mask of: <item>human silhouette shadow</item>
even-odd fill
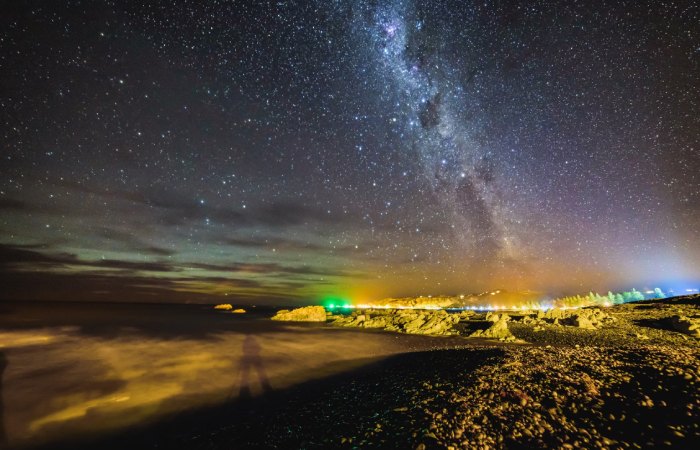
[[[8,364],[7,359],[4,353],[0,351],[0,448],[4,448],[6,444],[7,440],[4,418],[4,407],[3,396],[2,383],[4,372]]]
[[[272,387],[267,376],[261,356],[261,347],[256,338],[252,335],[246,335],[242,345],[242,355],[239,362],[240,380],[239,397],[242,399],[247,399],[252,397],[251,380],[251,372],[255,371],[259,382],[263,392],[270,392]]]

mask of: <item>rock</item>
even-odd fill
[[[508,321],[511,319],[509,315],[505,313],[499,315],[498,313],[488,312],[486,315],[485,320],[492,322],[499,322],[497,321],[504,319],[502,320]]]
[[[503,317],[485,330],[479,330],[471,334],[469,337],[476,337],[494,339],[504,340],[509,341],[515,340],[515,338],[508,328],[507,322],[506,318]]]
[[[214,305],[214,309],[219,310],[230,310],[233,308],[231,304],[219,304],[215,306]]]
[[[576,315],[573,319],[573,323],[575,327],[586,329],[596,329],[596,328],[589,318],[584,315]]]
[[[276,315],[272,317],[272,320],[283,321],[292,321],[315,322],[326,322],[326,314],[325,309],[321,306],[308,306],[306,307],[298,308],[290,311],[288,310],[279,310]]]
[[[406,333],[413,334],[417,334],[421,327],[425,322],[422,316],[419,316],[419,317],[410,322],[405,325],[404,330]]]
[[[246,310],[241,308],[239,308],[231,311],[232,313],[241,314],[246,313]]]
[[[461,311],[459,314],[460,319],[468,320],[469,319],[476,314],[474,313],[476,312],[469,310],[463,310],[465,311]]]
[[[550,309],[545,312],[543,316],[544,319],[552,320],[552,321],[556,319],[564,319],[570,316],[570,312],[560,309]]]
[[[447,335],[458,334],[453,328],[460,320],[460,315],[452,315],[443,310],[429,311],[405,310],[372,310],[371,316],[367,310],[363,314],[359,313],[355,316],[334,316],[333,323],[339,326],[371,328],[382,328],[388,331],[399,332],[409,334],[434,335]]]
[[[700,319],[694,318],[679,315],[675,315],[670,318],[671,325],[674,329],[682,333],[698,338],[700,338]]]
[[[377,316],[369,318],[369,316],[366,317],[368,317],[364,322],[364,327],[367,328],[386,328],[388,324],[387,321],[386,317],[381,316]]]

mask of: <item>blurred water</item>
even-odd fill
[[[255,309],[243,316],[196,305],[163,305],[44,303],[5,303],[0,306],[0,363],[4,362],[1,384],[2,439],[13,446],[41,442],[133,426],[180,411],[224,402],[242,395],[253,398],[266,391],[281,389],[303,381],[322,377],[366,363],[369,359],[409,351],[448,347],[463,344],[461,338],[430,338],[360,330],[336,329],[323,324],[292,324],[269,321],[273,311]]]

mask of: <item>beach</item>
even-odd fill
[[[119,306],[143,319],[141,324],[124,328],[114,309],[104,321],[119,324],[119,332],[102,333],[83,331],[75,319],[72,328],[55,323],[29,336],[14,323],[15,346],[3,350],[9,362],[4,379],[5,421],[9,444],[16,447],[69,448],[418,448],[690,448],[700,437],[696,415],[700,407],[697,339],[668,328],[666,319],[671,313],[697,313],[697,299],[682,302],[626,304],[606,309],[615,320],[599,329],[583,329],[546,322],[534,326],[514,315],[508,326],[517,339],[514,343],[454,336],[430,337],[316,324],[269,321],[270,311],[241,316],[195,306],[156,316],[157,327],[144,318],[143,311],[165,311],[166,306]],[[45,406],[21,409],[19,397]],[[187,319],[189,332],[177,332],[177,321]],[[40,338],[48,341],[29,344]]]
[[[254,398],[311,380],[316,380],[400,353],[458,346],[464,342],[462,338],[445,339],[343,330],[320,324],[296,323],[278,323],[268,320],[275,310],[256,310],[240,315],[214,310],[208,305],[184,305],[53,303],[2,303],[0,318],[0,347],[5,363],[2,379],[3,417],[5,443],[12,448],[56,443],[77,438],[94,437],[152,423],[179,413],[223,404],[244,396]]]

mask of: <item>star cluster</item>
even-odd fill
[[[700,7],[687,2],[605,2],[321,1],[15,2],[0,21],[3,155],[0,170],[0,271],[9,298],[207,301],[227,296],[245,301],[306,302],[328,296],[368,299],[391,295],[448,294],[494,289],[535,289],[553,293],[616,289],[700,278]]]

